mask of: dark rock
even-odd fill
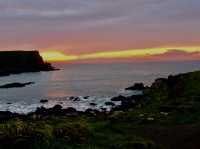
[[[33,72],[46,71],[57,70],[53,67],[52,67],[50,63],[45,63],[40,55],[38,51],[1,51],[0,54],[0,68],[1,68],[0,72],[0,76],[4,76],[12,74],[17,74],[25,72]]]
[[[70,98],[69,96],[69,100],[72,100],[76,97],[71,96]]]
[[[28,85],[34,84],[34,82],[28,82],[26,83],[11,83],[0,86],[0,88],[17,88],[24,87]]]
[[[125,89],[126,90],[144,90],[145,88],[143,83],[135,83],[134,85]]]
[[[56,105],[52,108],[50,108],[54,111],[61,111],[63,107],[62,106],[57,104],[58,105]]]
[[[42,99],[41,101],[40,99],[40,103],[47,103],[49,101],[46,99]]]
[[[76,101],[80,101],[80,99],[81,98],[72,96],[68,98],[70,99],[68,100]]]
[[[157,79],[152,83],[151,88],[156,89],[162,88],[162,87],[167,85],[167,79],[165,78],[161,78]]]
[[[85,96],[84,99],[88,99],[89,97],[90,96]]]
[[[112,102],[105,102],[105,105],[110,106],[114,106],[116,105]]]
[[[121,101],[126,99],[126,97],[120,95],[116,97],[114,97],[110,100],[112,101]]]
[[[75,108],[71,107],[68,108],[63,110],[64,113],[68,115],[77,115],[78,113],[78,112]]]
[[[48,109],[43,107],[37,108],[36,112],[34,113],[39,114],[44,116],[55,115],[62,115],[64,112],[61,105],[56,105],[53,107]]]
[[[103,111],[101,112],[106,112],[107,110],[107,109],[103,107],[99,108]]]
[[[144,100],[144,95],[134,95],[127,97],[127,101],[128,100],[134,101],[133,100],[136,102],[138,102],[142,100],[143,98]]]
[[[34,113],[37,114],[43,115],[47,113],[47,109],[44,107],[38,107]]]
[[[133,100],[123,100],[121,103],[121,107],[124,109],[128,109],[134,106],[135,105],[135,101]]]
[[[80,101],[80,98],[78,97],[76,97],[72,100],[75,101]]]
[[[90,103],[91,106],[96,106],[98,104],[94,103]]]

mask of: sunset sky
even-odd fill
[[[137,61],[188,60],[200,60],[200,0],[56,0],[0,0],[0,50],[39,50],[44,59],[50,61],[60,61],[105,60],[121,60],[121,59]]]

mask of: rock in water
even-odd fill
[[[127,90],[144,90],[145,88],[143,83],[136,83],[132,86],[125,89]]]
[[[115,103],[111,102],[105,102],[105,105],[110,106],[115,106]]]
[[[120,95],[116,97],[114,97],[110,100],[112,101],[121,101],[126,100],[126,97]]]
[[[41,101],[40,99],[40,103],[47,103],[49,101],[46,99],[42,99]]]
[[[28,85],[34,84],[34,82],[30,82],[22,83],[14,82],[16,83],[11,83],[0,86],[0,88],[17,88],[24,87]]]

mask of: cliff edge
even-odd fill
[[[51,71],[56,69],[49,63],[44,62],[38,51],[0,51],[0,76],[4,76],[12,74],[16,74],[26,72],[32,72],[47,71]]]

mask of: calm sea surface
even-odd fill
[[[0,85],[16,82],[28,82],[32,81],[36,83],[35,84],[22,88],[0,89],[0,110],[9,110],[15,112],[26,113],[35,110],[39,106],[51,107],[56,104],[60,104],[65,107],[69,107],[71,106],[81,110],[88,108],[90,102],[94,102],[99,104],[99,106],[104,106],[104,102],[109,100],[110,98],[119,94],[131,94],[123,90],[123,89],[134,84],[136,82],[143,82],[147,85],[151,84],[155,78],[161,77],[165,77],[171,74],[175,74],[180,73],[197,70],[200,70],[200,62],[194,61],[196,62],[177,62],[147,63],[125,63],[117,64],[119,63],[111,64],[53,64],[57,67],[62,69],[59,71],[46,72],[32,73],[25,73],[17,75],[13,75],[5,77],[0,77]],[[80,101],[73,101],[69,100],[69,96],[80,96]],[[43,105],[39,103],[41,99],[47,99],[50,101],[46,104]],[[84,96],[90,96],[90,99],[83,99]]]

